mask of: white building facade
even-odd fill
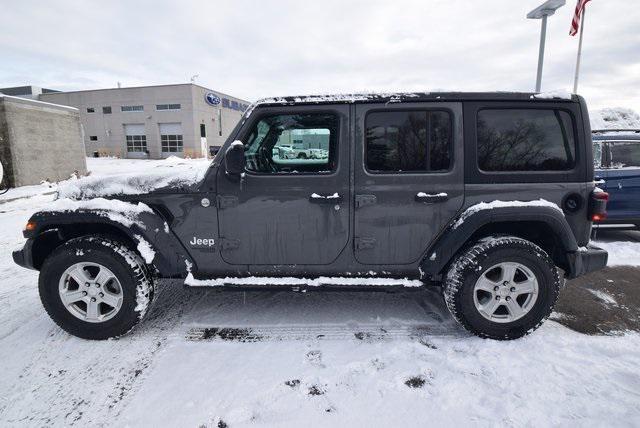
[[[194,84],[169,85],[62,92],[43,93],[38,97],[43,101],[75,107],[79,110],[87,155],[113,156],[127,158],[159,159],[173,156],[194,158],[207,156],[221,146],[237,123],[248,106],[249,102]]]

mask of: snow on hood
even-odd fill
[[[58,199],[66,198],[79,200],[120,195],[137,195],[149,193],[158,189],[169,187],[182,188],[196,184],[203,179],[210,164],[206,159],[193,160],[170,157],[161,162],[153,169],[145,169],[140,172],[134,172],[104,177],[85,177],[78,180],[64,182],[58,189]]]
[[[80,210],[87,210],[92,211],[115,222],[128,227],[137,224],[144,229],[144,224],[139,222],[139,216],[143,213],[153,213],[153,210],[145,204],[141,203],[134,204],[118,200],[110,200],[102,198],[98,198],[87,200],[74,200],[66,198],[62,199],[57,199],[46,206],[46,212],[72,212]]]

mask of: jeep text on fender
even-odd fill
[[[166,277],[191,285],[219,285],[225,288],[240,288],[235,282],[252,283],[242,277],[281,277],[274,280],[256,279],[251,288],[270,287],[361,289],[373,284],[408,286],[440,285],[449,310],[464,327],[483,338],[510,339],[521,337],[539,326],[552,310],[565,277],[572,278],[606,266],[607,252],[589,245],[592,219],[605,217],[607,194],[595,187],[588,113],[584,100],[578,96],[562,98],[525,93],[414,93],[402,94],[289,97],[264,100],[250,107],[204,175],[196,180],[155,180],[140,194],[119,195],[84,191],[80,180],[72,199],[58,199],[48,210],[34,214],[24,232],[27,242],[13,257],[19,265],[40,270],[40,292],[45,309],[60,326],[74,335],[95,340],[127,333],[144,315],[153,297],[154,282]],[[294,144],[305,147],[315,156],[290,156]]]

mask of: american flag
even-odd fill
[[[571,36],[575,36],[579,29],[581,16],[586,5],[590,0],[578,0],[577,3],[572,21],[571,28],[569,33]]]

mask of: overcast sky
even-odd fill
[[[543,0],[404,0],[224,1],[61,1],[1,0],[0,25],[0,86],[35,85],[64,90],[115,87],[118,81],[124,86],[188,82],[193,74],[198,84],[251,101],[267,96],[339,92],[453,90],[457,91],[512,90],[530,91],[534,89],[540,26],[540,21],[524,19],[526,14]],[[640,110],[640,11],[637,0],[592,0],[587,7],[580,91],[592,108],[620,106]],[[542,90],[563,89],[571,90],[578,38],[567,35],[576,0],[571,0],[550,19]]]

